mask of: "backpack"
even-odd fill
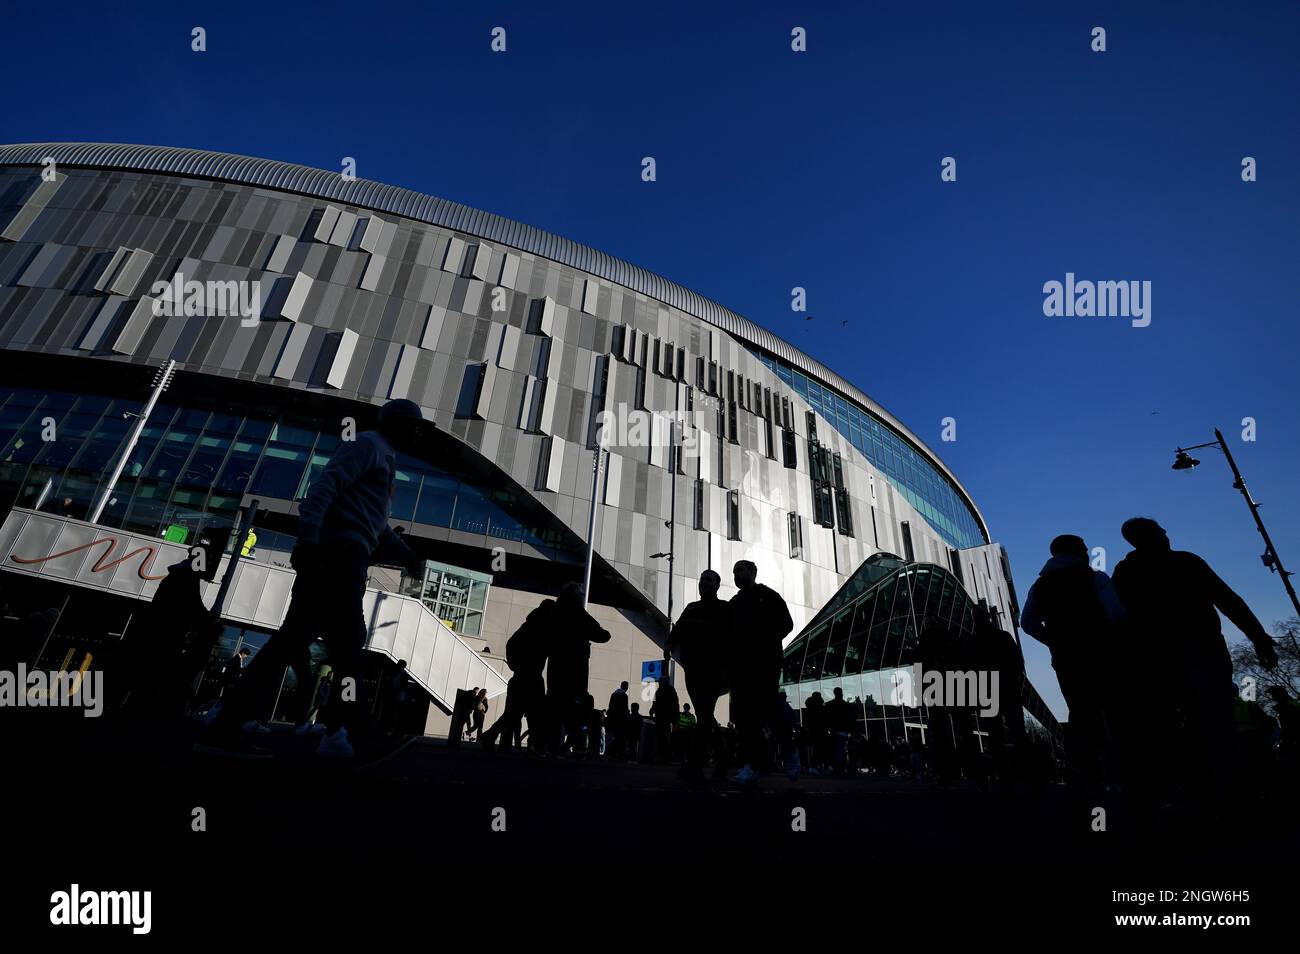
[[[538,612],[548,605],[544,603],[531,613],[508,640],[506,646],[506,663],[514,673],[532,669],[540,670],[541,664],[540,657],[544,657],[543,647],[546,634]],[[548,617],[550,611],[540,614]]]

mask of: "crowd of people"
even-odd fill
[[[533,757],[591,756],[679,765],[683,779],[700,784],[707,774],[751,786],[763,771],[930,775],[942,786],[964,777],[980,783],[1057,775],[1052,748],[1040,736],[1027,737],[1020,705],[1025,669],[1018,642],[981,603],[972,633],[964,634],[933,616],[920,619],[911,654],[929,672],[997,672],[1001,697],[1000,714],[979,713],[970,705],[942,708],[900,734],[865,730],[873,700],[812,693],[797,712],[780,688],[784,640],[794,625],[783,596],[757,580],[757,565],[743,559],[733,565],[734,596],[720,599],[721,576],[710,568],[699,576],[699,598],[685,607],[670,632],[666,655],[676,653],[685,675],[685,700],[670,678],[659,678],[652,700],[633,701],[624,682],[601,710],[589,690],[590,648],[611,638],[588,611],[581,585],[571,582],[532,611],[505,645],[510,674],[503,714],[487,728],[487,692],[475,690],[463,716],[467,733],[490,751],[525,746]],[[1221,803],[1234,779],[1273,770],[1295,783],[1300,705],[1280,684],[1269,690],[1282,726],[1281,762],[1275,756],[1278,725],[1248,692],[1238,692],[1218,613],[1244,632],[1265,671],[1277,665],[1275,644],[1248,606],[1199,556],[1174,549],[1160,524],[1139,516],[1121,527],[1133,550],[1115,567],[1113,579],[1089,563],[1089,550],[1080,536],[1060,535],[1026,600],[1021,620],[1024,631],[1047,646],[1069,711],[1066,741],[1067,776],[1085,790],[1128,791],[1153,804],[1197,798]],[[206,743],[228,752],[265,727],[287,667],[303,687],[288,703],[300,734],[320,734],[320,754],[350,756],[353,734],[399,729],[407,677],[404,662],[377,684],[381,699],[367,706],[361,674],[367,627],[361,611],[368,566],[380,560],[421,572],[422,561],[387,523],[397,452],[417,446],[423,422],[418,405],[398,399],[381,408],[377,427],[342,443],[301,502],[299,535],[290,561],[297,572],[285,622],[254,657],[239,651],[222,668],[220,699],[206,712]],[[148,715],[182,712],[217,643],[218,619],[202,602],[199,575],[187,560],[170,567],[120,668],[118,707]],[[328,666],[313,667],[310,650],[317,639],[328,647]],[[729,695],[730,721],[719,725],[716,708]],[[48,617],[25,621],[34,634]]]
[[[1173,549],[1165,529],[1148,517],[1126,520],[1120,532],[1133,549],[1115,566],[1113,578],[1090,564],[1087,545],[1078,535],[1060,535],[1051,542],[1051,555],[1028,594],[1021,621],[1024,631],[1047,646],[1068,708],[1067,751],[1075,780],[1085,789],[1129,793],[1142,805],[1164,807],[1186,804],[1221,809],[1230,795],[1250,790],[1277,767],[1294,780],[1294,754],[1284,746],[1281,764],[1274,766],[1269,746],[1248,741],[1271,735],[1263,721],[1270,719],[1248,688],[1238,688],[1220,622],[1220,612],[1249,639],[1262,669],[1271,671],[1279,661],[1274,642],[1247,604],[1198,555]],[[1291,695],[1279,686],[1275,694],[1280,714],[1293,720]],[[1284,744],[1293,747],[1298,739],[1284,728]]]
[[[978,784],[1067,781],[1086,792],[1127,792],[1151,805],[1194,798],[1223,803],[1230,781],[1281,769],[1278,778],[1294,780],[1300,704],[1281,686],[1271,689],[1286,743],[1277,748],[1278,726],[1257,702],[1238,693],[1218,615],[1220,611],[1248,637],[1265,670],[1277,664],[1274,643],[1249,608],[1198,556],[1171,549],[1165,530],[1149,518],[1133,518],[1121,530],[1133,549],[1116,567],[1114,580],[1091,566],[1083,539],[1065,534],[1051,542],[1051,555],[1028,596],[1022,617],[1024,630],[1047,646],[1069,709],[1064,757],[1044,732],[1027,733],[1020,703],[1025,669],[1019,645],[982,603],[977,607],[974,632],[965,638],[933,616],[923,619],[915,654],[926,671],[998,671],[1001,700],[998,714],[981,713],[972,705],[931,708],[928,722],[892,735],[864,731],[863,699],[846,700],[841,688],[811,694],[797,713],[779,687],[783,640],[793,626],[782,596],[757,581],[755,564],[740,560],[733,569],[736,596],[719,599],[721,576],[709,569],[700,576],[699,599],[685,607],[669,639],[685,670],[686,703],[668,678],[658,679],[648,714],[623,682],[600,711],[585,688],[586,648],[609,637],[583,610],[576,587],[539,608],[512,639],[507,656],[513,671],[505,714],[484,738],[505,747],[520,741],[523,720],[542,729],[531,737],[530,751],[541,758],[565,754],[679,764],[682,778],[701,783],[710,767],[716,781],[737,765],[732,781],[751,785],[761,772],[904,775],[950,785],[963,778]],[[723,693],[731,693],[731,721],[720,725],[714,712]],[[549,641],[560,638],[573,646],[552,657]],[[555,658],[564,666],[552,677],[547,661]]]
[[[783,640],[794,625],[781,595],[757,581],[757,566],[749,561],[739,561],[732,570],[737,592],[728,602],[718,598],[721,576],[708,570],[700,578],[700,599],[685,607],[673,632],[674,645],[680,649],[690,701],[682,705],[670,679],[660,679],[648,714],[629,697],[626,682],[614,692],[605,710],[598,710],[586,684],[590,644],[607,642],[611,636],[586,611],[579,586],[568,583],[557,599],[544,601],[509,639],[505,650],[511,671],[504,713],[482,738],[487,746],[509,747],[521,741],[523,720],[527,720],[529,753],[542,758],[568,754],[683,762],[683,776],[699,780],[710,762],[722,773],[730,762],[725,750],[734,749],[735,781],[751,783],[767,760],[768,735],[777,703]],[[718,700],[725,691],[731,691],[732,744],[720,730],[715,715]]]
[[[506,646],[513,673],[504,714],[482,739],[490,747],[510,748],[529,736],[528,752],[538,757],[566,755],[679,765],[679,774],[690,783],[703,783],[710,769],[713,780],[752,784],[763,771],[782,770],[793,780],[801,773],[855,775],[861,772],[932,777],[945,786],[964,776],[986,784],[995,773],[1007,778],[1012,768],[994,753],[1009,751],[1020,741],[1020,763],[1032,760],[1043,778],[1053,775],[1050,747],[1044,739],[1024,740],[1020,710],[1023,664],[1016,641],[983,606],[978,608],[974,636],[964,640],[937,618],[926,618],[918,651],[927,669],[997,670],[1009,703],[999,714],[982,716],[970,705],[952,708],[924,742],[924,725],[912,729],[910,738],[886,741],[879,727],[868,737],[861,717],[864,699],[847,700],[838,686],[827,701],[816,691],[797,712],[780,686],[784,639],[794,626],[781,595],[757,581],[756,565],[740,560],[732,570],[737,592],[730,600],[720,600],[721,575],[708,569],[699,578],[699,599],[685,606],[666,649],[681,659],[688,701],[683,701],[670,678],[657,679],[647,714],[630,695],[627,681],[612,693],[604,710],[597,709],[589,691],[569,696],[576,684],[566,675],[551,679],[547,644],[557,634],[554,600],[541,604]],[[730,693],[730,720],[720,725],[716,715],[720,697]],[[542,730],[534,734],[521,731],[523,719]],[[581,612],[576,589],[569,614]]]

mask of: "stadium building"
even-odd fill
[[[786,680],[797,698],[840,679],[868,731],[905,738],[908,714],[885,705],[871,676],[907,664],[918,626],[935,613],[959,625],[981,601],[1014,633],[1018,614],[1007,558],[959,481],[914,432],[857,387],[764,328],[658,275],[553,234],[433,196],[282,162],[180,148],[80,143],[0,145],[0,581],[10,617],[49,610],[37,635],[45,665],[75,667],[127,638],[158,578],[199,539],[222,539],[234,567],[223,603],[222,655],[261,645],[285,612],[298,500],[350,427],[364,427],[386,399],[412,398],[437,430],[421,459],[402,458],[392,517],[428,562],[422,581],[376,567],[367,604],[375,653],[407,661],[429,704],[419,715],[428,732],[444,731],[455,690],[484,685],[499,706],[505,683],[504,643],[530,610],[582,572],[595,487],[592,612],[614,638],[592,650],[591,689],[599,707],[623,679],[637,686],[662,657],[669,616],[694,597],[702,570],[718,569],[729,597],[733,562],[748,558],[788,602],[797,627],[787,650]],[[593,483],[600,425],[610,422],[608,452]],[[1024,701],[1037,722],[1056,725],[1031,688]],[[256,500],[255,543],[234,534]],[[169,367],[169,386],[148,409],[152,383]],[[226,575],[224,565],[206,587],[210,603]],[[147,417],[135,447],[124,453],[141,414]]]

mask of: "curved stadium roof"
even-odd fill
[[[0,166],[40,166],[47,157],[67,166],[171,174],[281,190],[326,199],[460,231],[550,259],[637,291],[722,329],[742,341],[777,356],[875,415],[921,452],[952,483],[978,521],[987,540],[988,528],[969,494],[938,456],[897,418],[850,382],[781,338],[731,310],[653,272],[555,234],[452,201],[371,180],[346,180],[338,173],[290,163],[189,148],[125,144],[54,142],[0,145]]]

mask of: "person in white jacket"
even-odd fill
[[[348,731],[358,729],[367,709],[361,697],[361,663],[368,631],[362,608],[369,565],[383,560],[401,564],[415,577],[422,572],[423,562],[389,525],[389,509],[394,490],[397,452],[416,450],[425,433],[420,407],[407,399],[395,399],[380,408],[377,427],[340,444],[328,464],[314,480],[299,508],[299,535],[289,561],[296,573],[290,604],[281,627],[252,660],[235,693],[230,694],[213,730],[217,740],[239,725],[247,731],[270,731],[258,720],[267,718],[285,666],[293,667],[302,685],[311,685],[309,647],[319,635],[326,643],[334,672],[333,689],[323,715],[324,735],[317,753],[350,758],[354,751]],[[303,722],[310,702],[305,693],[299,703]]]

